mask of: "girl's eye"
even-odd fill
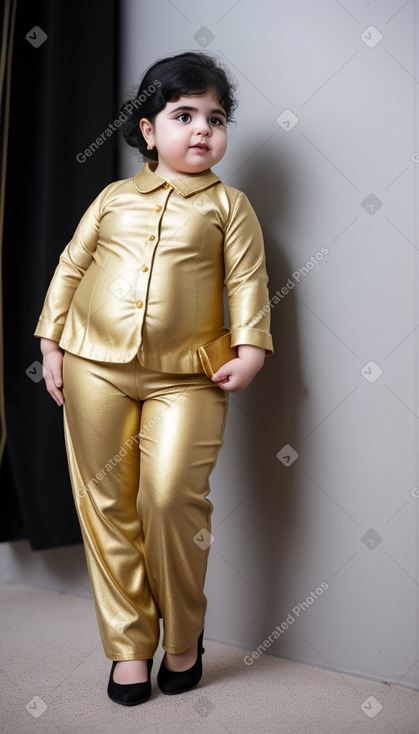
[[[178,117],[179,121],[183,122],[184,123],[189,122],[191,119],[191,117],[189,113],[181,113]],[[186,118],[188,119],[185,119]]]
[[[211,117],[209,121],[211,125],[216,126],[222,125],[222,120],[218,118],[214,117],[212,119]]]

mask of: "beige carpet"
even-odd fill
[[[270,733],[303,734],[359,734],[365,732],[380,734],[419,734],[419,693],[402,687],[391,686],[352,676],[329,672],[264,654],[249,668],[242,661],[246,651],[205,639],[204,676],[196,689],[178,696],[165,696],[160,693],[155,680],[162,655],[161,647],[156,655],[152,674],[153,692],[150,701],[135,707],[124,707],[110,701],[105,694],[111,662],[104,657],[97,629],[93,603],[88,599],[18,584],[4,583],[0,585],[1,605],[1,679],[0,683],[1,731],[7,734],[22,734],[37,732],[44,734],[179,734]]]

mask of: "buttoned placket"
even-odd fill
[[[160,189],[140,196],[148,198],[150,203],[145,209],[151,214],[149,219],[150,225],[149,230],[145,237],[144,250],[146,254],[146,258],[139,270],[139,276],[137,283],[134,306],[139,316],[141,333],[143,326],[146,312],[148,288],[152,270],[153,257],[160,240],[160,225],[166,206],[169,197],[173,190],[173,188],[169,183],[165,183]]]

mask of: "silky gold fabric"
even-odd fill
[[[89,359],[110,362],[130,362],[137,352],[142,365],[162,372],[193,373],[203,371],[197,352],[199,347],[221,336],[224,324],[223,303],[223,285],[226,289],[233,346],[248,344],[264,348],[267,355],[273,352],[263,239],[259,222],[246,196],[241,192],[222,183],[214,173],[209,172],[168,183],[154,173],[155,163],[147,163],[136,176],[109,184],[93,202],[81,220],[74,236],[63,252],[48,291],[35,335],[58,341],[64,350]]]
[[[145,659],[153,657],[159,641],[159,615],[163,620],[164,635],[163,648],[170,653],[178,653],[193,645],[203,628],[207,602],[203,591],[210,543],[212,504],[207,497],[210,490],[208,479],[222,444],[229,396],[202,374],[167,374],[150,370],[141,365],[136,355],[129,363],[111,364],[88,360],[66,352],[64,356],[65,435],[73,492],[80,523],[99,627],[105,654],[111,660]]]

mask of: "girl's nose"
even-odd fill
[[[196,126],[195,131],[196,129],[196,134],[207,135],[211,134],[211,127],[206,119],[202,119],[204,120],[198,120]]]

